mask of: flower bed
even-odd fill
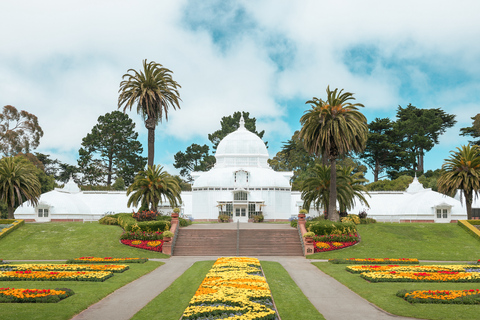
[[[368,263],[383,264],[417,264],[419,263],[418,259],[402,258],[398,259],[394,258],[368,258],[364,259],[356,258],[348,258],[344,259],[329,259],[329,262],[336,264],[364,264]]]
[[[353,245],[357,243],[357,241],[349,242],[333,242],[315,241],[314,244],[314,253],[321,252],[336,250],[348,247]]]
[[[361,277],[371,282],[480,282],[480,273],[476,272],[439,271],[437,272],[404,272],[390,271],[388,272],[365,272],[360,274]]]
[[[0,271],[28,271],[26,270],[35,271],[107,271],[115,273],[121,273],[129,269],[129,266],[125,265],[117,265],[109,264],[111,265],[89,264],[9,264],[4,266],[0,266]]]
[[[163,238],[163,232],[159,231],[155,232],[135,231],[137,232],[124,232],[120,237],[120,239],[139,240],[162,240]]]
[[[98,281],[102,282],[109,278],[113,276],[113,272],[101,271],[33,271],[27,270],[25,271],[0,271],[0,281],[17,281],[21,280],[32,281]]]
[[[397,296],[403,298],[407,301],[411,303],[425,303],[468,304],[480,304],[480,289],[469,289],[467,290],[422,290],[412,291],[402,290],[397,292]]]
[[[261,269],[258,259],[250,258],[233,257],[231,258],[219,258],[208,273],[184,312],[182,319],[186,320],[227,318],[231,319],[272,320],[278,319],[276,312],[274,308],[270,290]]]
[[[347,266],[346,270],[352,273],[375,272],[389,271],[420,272],[436,272],[440,271],[475,272],[475,271],[480,272],[480,266],[464,265],[411,265],[407,266],[391,265],[356,265],[354,266]]]
[[[0,302],[15,303],[55,303],[68,297],[74,294],[72,290],[67,288],[55,289],[33,289],[11,288],[0,288]]]
[[[148,241],[144,240],[136,240],[122,239],[121,242],[122,243],[129,246],[137,248],[149,250],[158,252],[162,252],[163,240]]]
[[[91,263],[140,263],[144,263],[149,260],[147,259],[149,258],[120,258],[106,257],[102,258],[98,257],[94,257],[90,256],[91,257],[82,257],[68,260],[66,263],[70,264],[71,263],[75,264],[82,263],[90,264]]]
[[[358,242],[359,238],[358,234],[333,234],[329,235],[315,235],[313,238],[314,241],[331,242]]]
[[[21,226],[24,225],[24,220],[14,219],[0,219],[0,224],[4,225],[2,224],[8,225],[8,227],[2,228],[0,228],[0,239],[4,237],[8,234],[10,233]]]

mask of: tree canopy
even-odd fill
[[[330,162],[330,180],[329,205],[327,213],[329,220],[339,221],[339,216],[336,207],[337,194],[336,183],[336,159],[352,152],[357,153],[361,152],[365,147],[368,132],[367,125],[367,120],[363,114],[357,110],[364,105],[357,103],[351,103],[350,100],[355,100],[352,93],[336,89],[332,91],[327,86],[327,100],[323,100],[315,97],[305,103],[311,104],[311,109],[306,111],[300,120],[302,127],[299,134],[300,139],[302,139],[306,149],[309,153],[314,154],[318,157],[323,156],[327,157]]]
[[[469,136],[473,138],[474,140],[469,141],[470,144],[475,145],[480,145],[480,113],[479,113],[470,119],[474,120],[471,127],[465,127],[460,129],[460,135],[463,136]]]
[[[8,219],[14,219],[14,209],[26,201],[30,202],[33,206],[37,204],[41,193],[41,187],[35,172],[35,166],[22,156],[15,157],[5,157],[0,160],[0,202],[6,203],[8,212]]]
[[[40,139],[43,135],[43,131],[39,124],[36,116],[24,110],[19,111],[14,107],[10,105],[6,105],[0,115],[0,152],[7,156],[11,156],[21,152],[28,153],[39,146]]]
[[[101,183],[105,181],[107,185],[111,185],[116,177],[123,177],[124,183],[128,185],[132,183],[137,172],[145,168],[146,159],[140,155],[143,151],[141,143],[137,140],[138,134],[135,130],[135,124],[129,116],[119,111],[114,111],[98,117],[98,122],[87,135],[82,140],[82,147],[79,151],[78,165],[84,176],[84,180],[93,185]]]
[[[180,109],[179,101],[181,101],[178,89],[181,87],[172,77],[172,71],[153,61],[149,62],[145,59],[143,62],[143,70],[137,71],[133,69],[129,69],[123,76],[120,85],[118,103],[118,108],[123,107],[124,113],[128,108],[130,111],[135,104],[137,107],[137,113],[143,117],[148,133],[148,165],[152,167],[154,160],[155,132],[156,125],[164,118],[168,122],[168,110],[170,106],[174,109]]]
[[[215,157],[209,154],[209,148],[206,144],[202,146],[194,143],[187,148],[185,152],[178,151],[174,156],[175,161],[174,166],[175,168],[180,169],[180,174],[186,181],[191,182],[193,180],[189,173],[196,171],[208,171],[214,166],[215,162]]]

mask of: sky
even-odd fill
[[[480,4],[477,0],[395,1],[289,1],[277,0],[233,1],[85,0],[56,1],[17,0],[0,2],[0,107],[10,105],[37,115],[44,134],[36,151],[75,165],[82,140],[97,122],[98,117],[118,109],[118,91],[122,77],[130,69],[140,70],[144,59],[159,63],[173,72],[173,77],[180,85],[180,110],[169,109],[168,118],[156,128],[155,161],[172,174],[179,174],[173,166],[174,154],[192,144],[209,144],[207,135],[219,129],[221,118],[244,110],[257,119],[257,131],[265,130],[264,140],[268,142],[270,158],[274,156],[300,126],[299,118],[311,107],[304,103],[314,97],[325,99],[327,86],[352,92],[368,121],[386,117],[394,120],[398,106],[406,107],[409,103],[420,108],[439,108],[456,116],[457,124],[440,137],[440,143],[425,155],[425,170],[439,169],[451,150],[469,142],[469,138],[459,136],[460,128],[472,125],[471,117],[480,112]],[[147,131],[140,116],[133,110],[128,114],[134,121],[147,156]],[[367,178],[372,179],[370,170]]]

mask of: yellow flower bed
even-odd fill
[[[109,264],[111,265],[89,264],[9,264],[4,266],[0,266],[0,271],[24,271],[28,270],[33,271],[108,271],[116,273],[121,273],[129,269],[129,265],[117,265]]]
[[[468,269],[480,269],[480,266],[470,265],[411,265],[407,266],[391,265],[356,265],[352,266],[347,266],[346,270],[352,273],[375,272],[392,271],[415,272],[426,272],[447,271],[451,271],[464,272]]]
[[[266,281],[262,273],[260,264],[258,259],[252,258],[233,257],[229,258],[219,258],[208,273],[184,312],[182,320],[192,320],[201,317],[220,316],[224,319],[238,320],[271,319],[276,319],[276,313],[274,309],[270,290]]]
[[[149,258],[119,258],[107,257],[103,258],[97,257],[82,257],[78,258],[72,259],[66,262],[69,263],[73,263],[71,264],[80,263],[144,263],[149,260],[147,259]]]
[[[65,298],[74,294],[72,290],[64,288],[65,289],[34,289],[12,288],[0,288],[0,302],[20,302],[18,303],[32,302],[36,303],[43,302],[57,302]]]
[[[383,272],[367,272],[361,273],[361,277],[372,282],[480,282],[480,273],[476,272],[461,272],[449,271],[427,272],[408,272],[387,271]]]
[[[155,247],[161,245],[162,243],[162,241],[158,240],[156,241],[151,241],[147,242],[147,246],[151,247]]]
[[[28,270],[24,271],[0,271],[0,281],[15,281],[20,280],[43,281],[104,281],[109,278],[113,276],[113,272],[99,271],[33,271]]]
[[[395,258],[348,258],[344,259],[329,259],[329,262],[336,264],[365,264],[369,263],[382,264],[417,264],[419,263],[418,259],[404,258],[399,258],[401,259]]]
[[[399,291],[396,295],[412,303],[444,303],[467,304],[480,304],[480,289],[469,289],[467,290],[418,290],[409,292],[405,290]]]

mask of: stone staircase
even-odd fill
[[[303,256],[302,248],[297,230],[293,228],[289,230],[281,229],[231,229],[227,230],[209,229],[196,229],[180,228],[172,255],[179,256],[283,256]],[[237,246],[237,236],[239,241]]]

